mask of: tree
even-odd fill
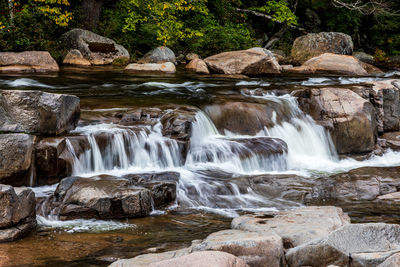
[[[83,0],[82,5],[84,21],[84,24],[87,29],[92,30],[96,28],[99,23],[100,19],[101,11],[104,4],[104,0]]]
[[[208,14],[208,10],[206,4],[207,0],[167,0],[163,1],[155,0],[124,0],[124,6],[128,11],[128,15],[125,21],[124,32],[136,31],[138,24],[154,24],[156,27],[157,40],[161,42],[164,45],[168,45],[176,41],[201,35],[201,33],[197,30],[186,27],[182,18],[183,17],[195,13]]]
[[[341,8],[345,8],[349,10],[356,11],[364,15],[388,15],[393,14],[391,1],[385,0],[367,0],[369,1],[361,0],[344,1],[342,0],[332,0],[332,4],[333,3],[335,7]]]

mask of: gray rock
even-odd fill
[[[252,75],[275,74],[280,73],[280,67],[273,54],[269,51],[265,49],[259,48],[252,48],[247,50],[236,51],[226,52],[211,56],[206,58],[204,61],[213,72],[232,75],[237,74]]]
[[[236,256],[246,262],[250,267],[270,267],[283,266],[284,260],[284,256],[282,239],[280,236],[272,234],[271,235],[265,234],[261,235],[255,232],[249,232],[238,230],[223,230],[209,235],[204,241],[199,244],[192,246],[192,251],[206,251],[210,250],[215,251],[221,251],[229,253]]]
[[[39,133],[45,135],[56,134],[60,134],[75,128],[78,122],[80,115],[80,101],[78,97],[69,95],[47,93],[38,91],[0,90],[0,131],[7,132]]]
[[[376,267],[396,267],[400,266],[400,253],[396,253],[398,254],[395,254],[386,259],[383,263],[380,264]]]
[[[62,35],[61,39],[66,48],[79,50],[83,57],[89,61],[93,65],[105,65],[110,64],[117,58],[130,58],[128,51],[122,46],[117,44],[112,40],[94,33],[87,30],[79,29],[74,29]]]
[[[15,53],[13,52],[0,52],[0,73],[3,72],[57,72],[59,71],[59,67],[57,63],[51,56],[49,52],[45,51],[26,51],[24,52]]]
[[[369,64],[373,65],[375,61],[373,56],[364,52],[354,52],[353,55],[354,57],[363,62]]]
[[[176,64],[176,59],[175,55],[173,51],[167,47],[162,46],[154,49],[145,54],[144,57],[139,60],[138,63],[142,64],[151,63],[155,63],[157,64],[170,62],[174,64]]]
[[[319,33],[312,33],[296,38],[293,45],[291,52],[291,56],[293,60],[301,64],[310,59],[325,53],[331,53],[345,55],[351,55],[353,51],[353,45],[352,38],[348,35],[343,33],[335,32],[321,32]]]
[[[276,234],[282,237],[285,248],[295,247],[313,240],[324,238],[330,233],[341,227],[350,223],[350,218],[339,208],[330,206],[322,207],[311,206],[287,211],[282,211],[275,215],[271,214],[247,215],[241,216],[233,219],[231,226],[234,229],[238,229],[246,231],[255,232],[265,235],[270,234]]]
[[[34,136],[25,134],[0,134],[0,182],[2,183],[14,185],[18,186],[25,185],[29,185],[31,181],[29,180],[33,180],[32,157],[34,146]]]
[[[25,235],[35,228],[36,225],[35,212],[36,201],[35,196],[31,189],[25,188],[15,188],[5,185],[0,185],[0,242],[4,242],[13,241]]]
[[[342,266],[376,266],[384,261],[392,255],[400,251],[400,226],[391,224],[377,223],[375,224],[354,224],[346,225],[339,229],[331,233],[325,238],[316,241],[312,241],[289,250],[286,254],[286,259],[289,266],[325,266],[331,264]]]

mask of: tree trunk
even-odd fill
[[[82,6],[83,10],[84,21],[84,25],[86,29],[91,30],[95,29],[97,27],[100,20],[101,11],[104,3],[104,0],[83,0]]]
[[[13,4],[13,0],[8,0],[9,15],[10,17],[10,25],[13,26],[14,22]]]

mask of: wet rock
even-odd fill
[[[395,151],[399,151],[400,149],[400,132],[387,132],[389,133],[384,133],[382,137],[386,142],[386,145],[391,149]]]
[[[310,242],[289,250],[286,254],[286,259],[289,266],[325,266],[331,264],[335,264],[341,266],[376,266],[384,261],[392,255],[399,252],[400,248],[400,226],[391,224],[377,223],[375,224],[354,224],[346,225],[329,234],[326,238]]]
[[[55,196],[57,197],[57,201],[61,203],[59,215],[61,219],[92,218],[95,213],[94,218],[108,219],[109,218],[121,218],[142,217],[148,215],[151,210],[151,192],[147,189],[133,185],[126,179],[103,175],[89,178],[81,178],[71,177],[63,179],[60,183],[55,192]]]
[[[59,94],[54,94],[36,91],[1,90],[0,93],[0,131],[7,132],[39,133],[45,135],[56,134],[60,134],[75,128],[78,122],[80,115],[80,101],[78,97],[69,95]]]
[[[350,218],[339,208],[330,206],[320,207],[311,206],[287,211],[282,211],[275,215],[264,215],[260,214],[256,215],[246,215],[233,219],[231,227],[234,229],[239,229],[245,231],[256,232],[263,235],[270,234],[276,234],[282,238],[285,248],[295,247],[313,240],[323,238],[335,230],[350,223]]]
[[[208,66],[210,70],[217,73],[230,74],[258,75],[269,74],[276,74],[280,73],[280,66],[271,52],[265,49],[259,48],[252,48],[247,50],[235,51],[221,53],[213,56],[207,57],[204,61]]]
[[[288,118],[289,114],[280,104],[272,102],[267,104],[243,102],[230,102],[219,104],[210,105],[205,108],[205,111],[222,134],[226,130],[230,132],[245,135],[255,135],[266,127],[270,127],[274,126],[272,119],[273,112],[276,112],[278,121]]]
[[[261,235],[255,232],[249,232],[238,230],[226,230],[214,233],[208,236],[204,241],[199,244],[192,246],[192,251],[220,251],[229,253],[238,257],[252,267],[268,267],[283,266],[284,260],[284,256],[282,239],[279,235],[270,234]]]
[[[199,59],[193,59],[187,64],[185,68],[190,71],[201,74],[209,74],[209,71],[207,65],[203,60]]]
[[[89,149],[90,145],[86,136],[70,136],[68,137],[54,137],[42,138],[35,146],[35,159],[36,181],[36,185],[49,185],[57,183],[63,178],[71,175],[73,170],[73,163],[74,159],[78,159],[80,155]],[[71,147],[67,145],[68,140]]]
[[[196,108],[188,106],[189,107],[181,107],[171,110],[167,111],[161,118],[161,122],[163,126],[162,132],[164,136],[185,142],[190,142],[190,137],[192,133],[192,124],[195,120],[196,114],[200,111]]]
[[[112,40],[108,38],[101,36],[90,31],[81,29],[74,29],[62,35],[61,39],[66,48],[79,50],[83,57],[89,61],[93,65],[106,65],[110,64],[117,58],[125,58],[129,59],[129,54],[127,50],[122,46],[117,44]]]
[[[383,263],[380,264],[376,267],[395,267],[400,266],[400,253],[396,253],[398,254],[395,254],[386,259]]]
[[[115,262],[108,267],[124,267],[128,266],[133,267],[145,267],[149,266],[154,263],[179,257],[184,256],[189,254],[190,250],[189,248],[186,248],[178,250],[170,251],[162,253],[156,253],[146,254],[140,255],[130,259],[122,259]]]
[[[353,56],[356,58],[360,61],[368,64],[373,65],[375,61],[373,56],[368,54],[364,52],[355,52],[354,51]]]
[[[176,68],[174,64],[170,62],[165,62],[167,63],[162,63],[158,64],[154,63],[138,64],[136,63],[130,64],[126,66],[125,71],[134,73],[136,72],[140,73],[141,72],[150,72],[169,73],[174,73],[176,72]]]
[[[15,53],[13,52],[0,52],[0,72],[36,72],[59,72],[59,67],[57,63],[51,56],[49,52],[43,51],[26,51],[24,52]]]
[[[291,52],[291,56],[293,60],[301,64],[312,58],[320,55],[326,53],[331,53],[345,55],[351,55],[353,51],[353,45],[352,38],[348,35],[343,33],[335,32],[322,32],[318,33],[312,33],[296,38],[293,45]]]
[[[176,199],[176,184],[179,178],[179,174],[171,172],[164,173],[150,173],[126,175],[122,177],[117,177],[104,175],[87,178],[75,177],[69,177],[62,180],[55,191],[52,205],[59,211],[59,215],[62,220],[81,218],[97,218],[102,219],[143,217],[149,215],[152,208],[152,201],[155,209],[169,204]]]
[[[89,66],[91,65],[90,61],[84,58],[80,51],[76,49],[71,49],[66,56],[63,61],[63,64],[67,65],[84,66]]]
[[[301,66],[290,69],[289,71],[293,73],[310,74],[320,74],[339,75],[362,76],[366,76],[369,74],[378,74],[383,72],[378,69],[360,61],[354,57],[350,56],[331,54],[333,53],[326,53],[319,56],[310,59],[301,65]]]
[[[154,63],[158,64],[170,62],[171,63],[176,64],[176,58],[174,53],[170,48],[163,46],[154,49],[145,54],[143,58],[141,58],[138,62],[139,64],[143,64]]]
[[[309,91],[310,95],[310,115],[317,121],[329,129],[338,153],[364,153],[373,151],[375,143],[376,129],[376,124],[374,107],[368,100],[364,99],[349,89],[339,88],[325,88],[321,89],[312,89]]]
[[[0,242],[4,242],[13,241],[26,235],[36,227],[35,210],[36,201],[35,196],[31,189],[25,188],[15,188],[5,185],[0,185]]]
[[[23,134],[0,134],[0,182],[5,184],[9,184],[17,186],[25,185],[29,185],[33,175],[32,164],[32,155],[34,147],[34,141],[35,137],[31,135]]]

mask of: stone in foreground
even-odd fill
[[[309,59],[320,55],[326,53],[331,53],[345,55],[351,55],[353,51],[353,45],[352,38],[348,35],[343,33],[337,32],[322,32],[318,33],[312,33],[302,36],[298,37],[294,42],[291,52],[291,56],[293,60],[299,63],[303,63]]]
[[[376,266],[383,262],[392,255],[400,251],[400,225],[377,223],[372,223],[370,224],[355,224],[347,225],[331,233],[325,238],[307,243],[289,250],[286,254],[286,259],[289,266],[326,266],[330,264],[334,264],[340,266],[352,266],[363,267]]]
[[[80,101],[78,97],[69,95],[47,93],[39,91],[0,90],[0,131],[6,132],[36,133],[46,135],[56,135],[66,132],[75,128],[79,120],[80,114]]]
[[[202,243],[192,246],[192,251],[206,251],[210,250],[215,251],[221,251],[229,253],[238,257],[247,263],[250,267],[270,267],[283,266],[284,258],[284,254],[282,238],[280,236],[273,234],[270,235],[266,234],[261,235],[256,232],[249,232],[238,230],[223,230],[209,235]]]
[[[208,66],[210,70],[216,73],[229,74],[229,75],[236,74],[253,75],[276,74],[280,74],[280,67],[273,54],[269,51],[265,49],[259,48],[250,48],[252,49],[237,51],[225,52],[215,55],[208,57],[204,60]]]
[[[80,51],[76,49],[71,49],[65,57],[63,61],[63,64],[67,65],[82,66],[91,66],[91,65],[90,61],[84,58]]]
[[[206,63],[202,60],[198,58],[192,60],[187,64],[185,68],[190,71],[200,74],[209,74],[209,71]]]
[[[163,46],[154,49],[145,54],[144,57],[139,60],[138,63],[143,64],[152,63],[159,64],[169,62],[176,64],[176,58],[174,53],[170,48]]]
[[[30,188],[15,188],[5,185],[0,185],[0,242],[4,242],[13,241],[26,235],[36,227],[35,209],[36,203],[35,195]]]
[[[30,72],[28,73],[35,72],[39,73],[46,72],[59,72],[59,67],[57,63],[51,56],[49,52],[45,51],[26,51],[17,53],[13,52],[0,52],[0,72],[23,72],[21,73]]]
[[[263,235],[272,234],[276,234],[284,239],[285,248],[295,247],[310,241],[322,238],[326,236],[330,233],[344,225],[350,224],[350,219],[347,214],[343,213],[342,209],[330,206],[321,207],[312,206],[286,211],[282,211],[275,215],[247,215],[236,218],[232,221],[232,228],[246,231],[255,232]]]
[[[153,63],[139,64],[135,63],[127,65],[125,69],[126,72],[141,73],[169,73],[174,73],[176,72],[176,68],[174,64],[170,62],[159,64]]]
[[[34,148],[34,136],[26,134],[0,134],[0,183],[13,185],[18,186],[25,185],[29,185],[33,174],[32,165],[32,155]]]

